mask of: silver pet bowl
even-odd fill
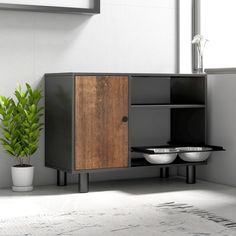
[[[155,149],[148,149],[146,150],[150,150],[154,151],[155,154],[143,154],[145,158],[149,163],[154,164],[168,164],[172,162],[176,159],[178,150],[174,148],[157,148]]]
[[[180,158],[185,161],[188,162],[199,162],[204,161],[208,159],[211,153],[212,149],[207,147],[179,147],[181,148],[176,148],[180,151],[187,151],[184,153],[179,153]]]

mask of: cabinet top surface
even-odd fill
[[[102,72],[97,73],[93,73],[77,72],[65,72],[63,73],[46,73],[45,76],[122,76],[141,77],[151,77],[155,76],[168,77],[205,77],[208,75],[204,73],[203,74],[195,73],[189,74],[171,73],[100,73]]]

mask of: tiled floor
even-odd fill
[[[177,179],[161,180],[157,178],[148,179],[129,180],[95,183],[90,184],[90,192],[85,194],[77,193],[77,186],[73,185],[65,187],[49,186],[36,187],[34,191],[30,193],[15,193],[8,189],[4,189],[0,190],[0,219],[9,220],[18,217],[41,215],[53,215],[68,212],[105,212],[115,208],[119,209],[134,209],[143,204],[159,204],[171,202],[178,204],[186,204],[195,208],[208,211],[212,214],[231,220],[232,222],[236,222],[236,188],[205,182],[199,181],[194,185],[186,185],[184,179]],[[128,222],[129,218],[123,220]],[[0,236],[1,234],[1,225],[0,223]],[[76,233],[67,235],[78,235]],[[80,235],[87,235],[85,233]],[[173,233],[172,235],[179,235]]]

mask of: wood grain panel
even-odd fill
[[[111,168],[128,167],[128,123],[122,122],[123,116],[128,116],[128,76],[76,76],[75,81],[75,170],[88,169]]]

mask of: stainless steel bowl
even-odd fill
[[[174,148],[157,148],[155,149],[148,149],[146,150],[150,150],[154,151],[155,154],[143,154],[145,158],[149,163],[156,164],[168,164],[172,162],[176,159],[178,150]]]
[[[185,161],[188,162],[199,162],[204,161],[208,159],[211,153],[212,149],[207,147],[178,147],[180,148],[176,148],[180,151],[186,151],[183,153],[179,153],[180,158]]]

